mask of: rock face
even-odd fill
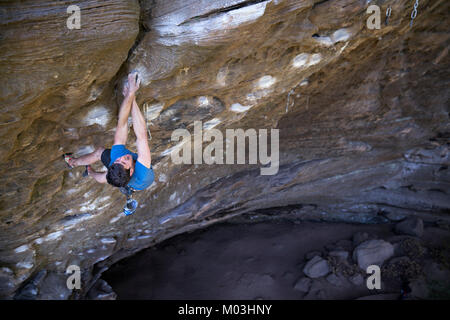
[[[94,287],[88,292],[88,298],[92,300],[114,300],[118,297],[117,296],[107,282],[101,279],[99,279],[99,281],[95,283]]]
[[[392,4],[393,15],[388,26],[371,30],[366,27],[368,2],[353,0],[321,1],[317,0],[215,1],[177,0],[77,1],[80,11],[81,29],[67,29],[67,2],[29,1],[9,1],[1,7],[0,75],[2,79],[0,109],[0,168],[3,183],[0,188],[0,298],[12,298],[44,268],[47,275],[35,286],[50,297],[52,292],[45,282],[58,283],[64,288],[54,293],[65,298],[63,275],[69,265],[79,265],[82,271],[82,291],[71,293],[70,298],[86,296],[98,274],[114,262],[176,234],[211,224],[241,214],[265,215],[273,207],[286,207],[286,215],[293,218],[368,223],[384,222],[390,217],[414,215],[431,220],[437,217],[446,220],[450,208],[449,133],[448,91],[449,63],[446,19],[449,1],[421,1],[418,15],[410,29],[411,1],[401,0]],[[132,217],[123,216],[124,197],[115,188],[82,178],[82,167],[69,171],[61,160],[63,152],[74,152],[76,157],[88,153],[100,146],[111,146],[124,77],[132,69],[137,69],[143,81],[137,99],[148,121],[155,181],[152,187],[135,195],[140,207]],[[226,129],[279,129],[279,169],[275,175],[260,175],[261,164],[175,164],[170,160],[178,143],[170,140],[173,129],[182,128],[193,134],[195,120],[201,121],[204,133],[217,129],[225,135]],[[128,145],[134,150],[134,137],[132,133]]]

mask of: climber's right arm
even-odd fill
[[[135,72],[128,75],[128,87],[119,111],[118,123],[114,139],[114,145],[122,144],[125,145],[127,140],[128,132],[128,119],[133,101],[135,98],[135,92],[139,89],[140,79],[137,80],[136,77],[137,73]]]
[[[136,144],[138,156],[138,161],[146,167],[150,169],[151,163],[151,155],[149,146],[148,142],[146,121],[135,100],[134,99],[132,107],[132,111],[133,127],[135,132],[136,138]]]
[[[131,109],[132,103],[134,99],[134,93],[132,94],[127,94],[124,99],[121,105],[119,113],[118,126],[117,124],[114,140],[114,145],[125,145],[127,140],[128,132],[128,119]]]

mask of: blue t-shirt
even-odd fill
[[[129,154],[131,154],[134,161],[135,161],[135,165],[134,172],[128,184],[132,188],[135,190],[144,190],[152,184],[154,180],[154,173],[152,167],[148,168],[146,167],[137,160],[138,154],[132,152],[126,149],[124,145],[113,145],[111,149],[111,160],[109,165],[112,165],[117,158]]]

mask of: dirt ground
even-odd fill
[[[280,299],[284,300],[301,299],[399,299],[402,284],[401,279],[407,278],[411,291],[406,299],[450,298],[447,280],[450,280],[448,268],[450,230],[426,225],[422,238],[393,234],[394,224],[371,225],[307,222],[272,221],[245,224],[224,223],[190,233],[177,236],[117,263],[102,275],[102,279],[107,281],[117,295],[117,299],[178,299],[182,300],[201,299]],[[382,286],[380,290],[368,290],[366,283],[367,274],[352,261],[352,252],[355,246],[351,239],[358,232],[366,232],[373,238],[388,241],[396,247],[395,257],[402,258],[383,264],[381,276]],[[331,281],[326,277],[312,279],[309,290],[305,293],[295,288],[297,281],[304,277],[303,268],[308,260],[305,256],[313,251],[319,251],[322,257],[329,261],[332,271],[339,276],[337,281]],[[349,258],[344,262],[338,262],[328,257],[328,251],[337,249],[349,251]],[[357,285],[349,281],[349,276],[360,273],[365,280]]]

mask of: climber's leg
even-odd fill
[[[99,148],[98,148],[93,152],[89,154],[87,154],[78,158],[72,158],[68,161],[69,165],[73,167],[78,166],[89,165],[101,160],[101,156],[103,152],[105,149],[101,147]]]

